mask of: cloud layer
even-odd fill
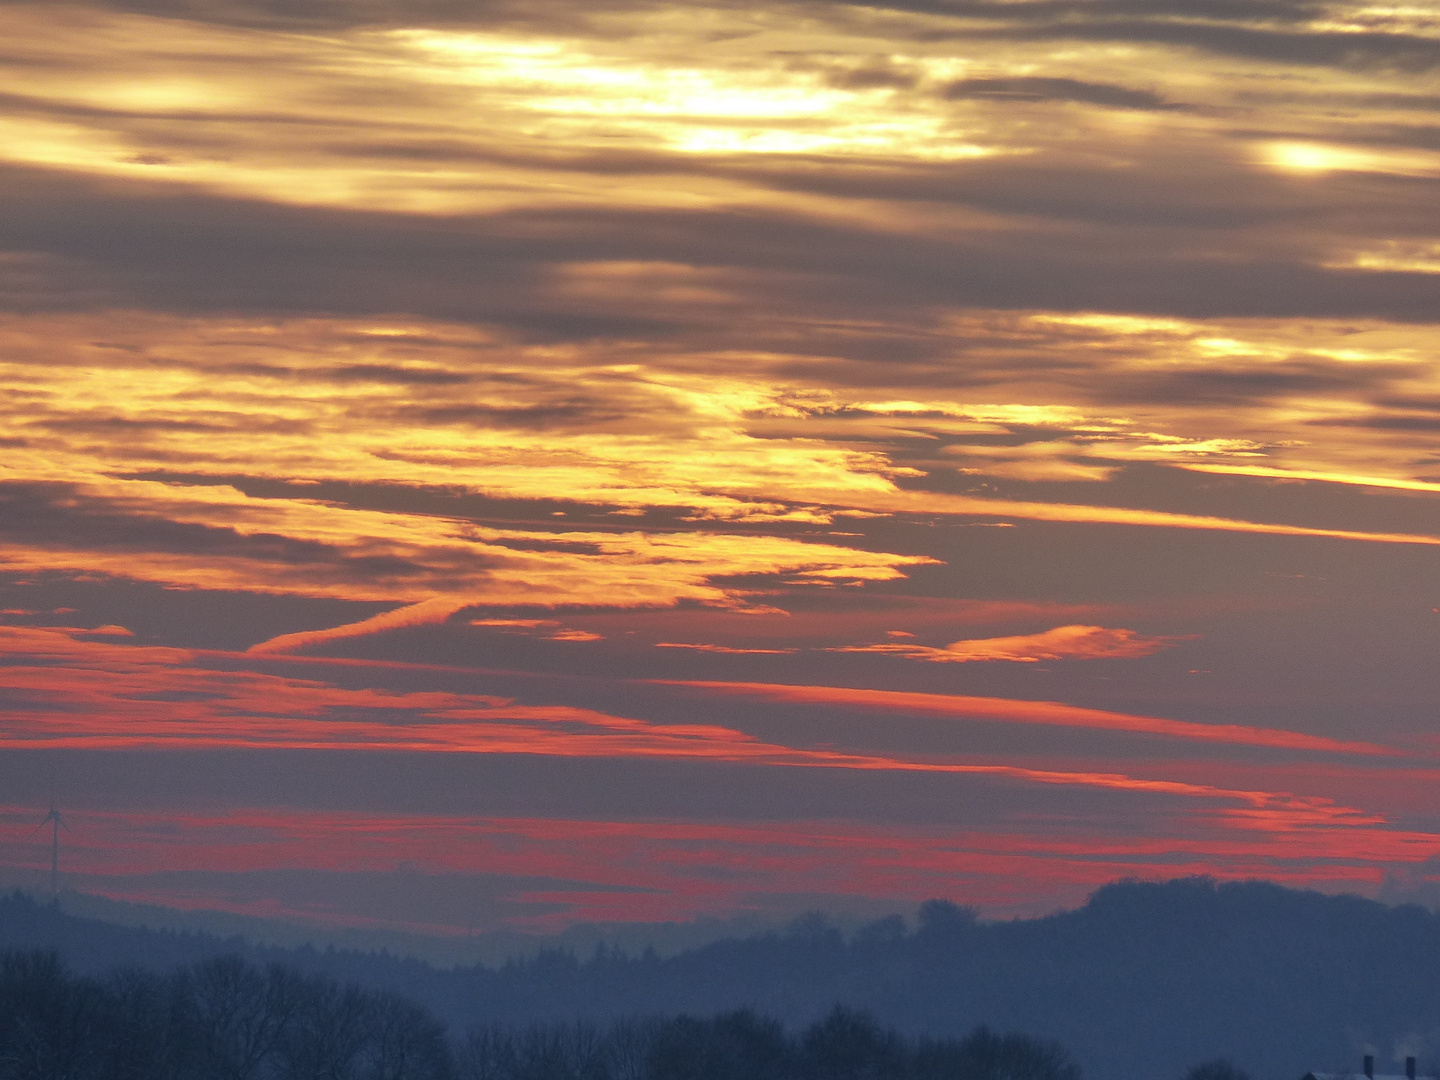
[[[1434,650],[1440,630],[1440,377],[1433,355],[1440,287],[1440,23],[1429,10],[1290,0],[1180,2],[921,0],[866,4],[85,0],[0,6],[0,766],[16,774],[16,831],[47,772],[96,831],[75,857],[89,889],[236,906],[226,881],[270,882],[265,911],[300,912],[286,874],[329,853],[326,921],[385,920],[345,891],[422,834],[421,872],[484,876],[477,922],[644,918],[949,896],[1007,911],[1046,910],[1110,876],[1202,872],[1368,889],[1434,856]],[[264,796],[188,788],[184,768],[231,754]],[[15,840],[4,873],[30,874],[44,855]],[[318,785],[305,760],[334,762],[335,783]],[[157,833],[155,798],[177,825]]]

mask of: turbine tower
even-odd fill
[[[52,828],[52,845],[51,890],[52,897],[57,903],[59,896],[58,869],[59,839],[59,831],[63,827],[67,832],[71,831],[60,813],[55,806],[53,790],[49,809],[45,817],[30,835],[31,839],[42,830],[48,823]]]

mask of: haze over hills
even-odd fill
[[[1384,1072],[1389,1058],[1419,1055],[1423,1072],[1433,1068],[1440,1043],[1440,916],[1416,906],[1394,907],[1352,896],[1329,896],[1258,882],[1223,884],[1191,878],[1161,884],[1117,883],[1100,889],[1079,909],[1037,919],[982,923],[968,910],[940,900],[925,904],[913,928],[897,915],[846,934],[820,916],[799,920],[783,930],[718,941],[669,956],[601,949],[586,960],[559,950],[503,965],[445,969],[383,953],[258,945],[238,938],[127,927],[75,915],[17,895],[0,902],[0,948],[55,948],[77,969],[94,971],[129,962],[167,967],[227,951],[396,990],[422,1000],[457,1029],[484,1022],[686,1012],[702,1014],[748,1005],[796,1024],[812,1021],[838,1003],[868,1010],[883,1022],[912,1033],[959,1035],[982,1023],[1056,1040],[1073,1052],[1088,1076],[1135,1080],[1180,1076],[1197,1061],[1226,1055],[1259,1080],[1293,1080],[1309,1069],[1346,1070],[1364,1053],[1376,1053]]]
[[[723,938],[744,937],[780,928],[780,922],[751,916],[700,919],[682,922],[577,923],[555,933],[535,933],[513,930],[490,930],[464,935],[437,935],[368,927],[334,927],[206,909],[186,910],[151,904],[126,902],[77,891],[62,892],[60,907],[69,915],[123,926],[212,936],[226,939],[241,938],[254,945],[292,948],[308,946],[366,953],[379,952],[422,960],[439,968],[478,964],[495,965],[548,950],[564,950],[587,956],[599,947],[637,953],[649,948],[666,957]],[[861,920],[831,917],[842,928],[857,929]]]

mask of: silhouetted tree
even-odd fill
[[[98,1071],[102,1021],[102,996],[97,986],[88,980],[71,978],[55,952],[11,954],[0,957],[0,1080],[87,1080]]]
[[[903,1072],[907,1065],[907,1048],[896,1033],[884,1029],[868,1014],[837,1007],[824,1019],[811,1026],[804,1035],[802,1041],[806,1075],[817,1080],[886,1080]]]
[[[629,1018],[617,1021],[612,1024],[607,1034],[607,1064],[610,1080],[647,1080],[650,1076],[650,1061],[652,1046],[663,1022],[653,1019],[639,1019]]]
[[[603,1028],[584,1022],[538,1023],[516,1029],[494,1024],[473,1029],[455,1054],[443,1028],[425,1008],[403,997],[275,966],[264,970],[234,957],[210,960],[165,976],[130,967],[99,981],[71,975],[53,953],[0,953],[0,1080],[1078,1080],[1078,1070],[1057,1045],[979,1028],[965,1039],[912,1042],[863,1013],[838,1008],[794,1038],[778,1020],[743,1009],[706,1018],[625,1019]],[[1237,1069],[1211,1062],[1187,1080],[1247,1080]]]
[[[196,965],[177,980],[177,1007],[184,1078],[196,1080],[258,1080],[293,1022],[299,1002],[300,977],[276,965],[263,972],[234,957],[222,957]]]
[[[170,1080],[174,1073],[176,1032],[172,980],[135,967],[116,970],[102,985],[104,996],[104,1050],[99,1080]]]
[[[353,986],[345,987],[329,979],[314,978],[294,981],[289,988],[293,1003],[275,1041],[276,1073],[278,1080],[358,1080],[365,1052],[371,1039],[371,1001],[366,993]]]
[[[369,1024],[371,1039],[362,1080],[450,1080],[453,1073],[449,1046],[444,1027],[423,1007],[399,995],[381,991],[370,996]]]
[[[683,1016],[665,1024],[656,1032],[650,1062],[650,1080],[784,1080],[793,1074],[793,1051],[779,1023],[744,1009],[718,1016],[708,1021]]]
[[[458,1054],[457,1070],[460,1080],[513,1080],[518,1063],[518,1055],[515,1037],[509,1029],[502,1025],[488,1025],[470,1030]]]
[[[1250,1080],[1248,1074],[1226,1058],[1218,1058],[1205,1061],[1193,1067],[1186,1073],[1185,1080]]]
[[[975,927],[979,913],[974,907],[963,907],[944,899],[931,899],[921,904],[917,914],[917,933],[922,938],[933,940],[939,938],[953,938]]]
[[[914,1055],[913,1073],[917,1080],[1080,1080],[1079,1068],[1060,1045],[1017,1034],[999,1035],[982,1026],[961,1040],[924,1041]]]

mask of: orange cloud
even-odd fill
[[[293,652],[316,644],[413,627],[443,623],[468,604],[452,599],[435,599],[404,607],[354,623],[317,631],[307,631],[281,635],[250,647],[249,652],[259,654]]]
[[[1440,545],[1440,537],[1428,534],[1308,527],[1211,516],[1097,505],[1049,503],[924,492],[897,492],[868,499],[866,504],[875,509],[912,513],[1002,516],[1041,521],[1126,525],[1286,536],[1318,537],[1374,543],[1408,544],[1434,546]]]
[[[754,648],[732,647],[713,644],[670,642],[655,642],[655,648],[673,648],[727,654],[789,655],[799,651],[792,648]]]
[[[979,662],[1006,661],[1030,663],[1050,660],[1137,658],[1151,655],[1189,637],[1165,636],[1143,636],[1129,629],[1082,625],[1069,625],[1034,634],[982,639],[960,640],[942,648],[895,643],[840,647],[830,650],[842,652],[881,652],[934,662]]]
[[[134,637],[134,632],[125,627],[112,624],[107,624],[85,630],[82,632],[89,635],[115,637]]]

